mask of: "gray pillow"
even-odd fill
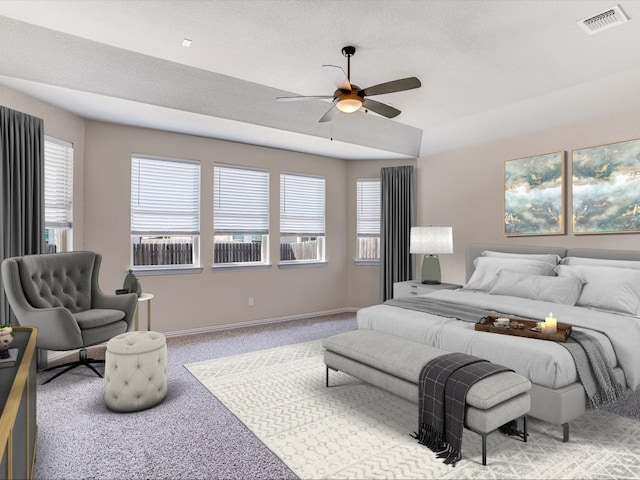
[[[475,271],[467,283],[463,288],[470,290],[489,291],[496,281],[498,273],[503,270],[538,275],[546,275],[550,276],[554,275],[554,266],[544,261],[529,259],[497,257],[479,257],[474,261]]]
[[[584,283],[582,291],[575,305],[588,307],[611,312],[633,315],[640,315],[640,271],[626,268],[606,267],[587,265],[560,265],[555,269],[560,277],[569,277],[580,278]]]
[[[566,277],[548,276],[525,274],[504,270],[499,272],[497,280],[488,292],[492,294],[505,295],[569,305],[575,305],[583,286],[582,279],[574,277]]]
[[[529,259],[543,261],[547,262],[555,266],[559,264],[560,260],[560,256],[555,254],[528,254],[512,253],[493,251],[486,250],[481,253],[481,256],[495,257],[499,257],[515,259]]]
[[[561,260],[560,264],[573,266],[578,265],[588,265],[604,267],[608,267],[627,268],[640,270],[640,261],[628,260],[620,260],[602,259],[582,257],[566,257]]]

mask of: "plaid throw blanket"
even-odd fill
[[[425,365],[421,372],[419,382],[419,431],[413,435],[421,444],[425,445],[438,454],[437,458],[443,458],[445,463],[454,466],[461,458],[461,447],[464,424],[464,415],[466,400],[466,395],[470,387],[479,380],[499,372],[512,370],[500,365],[493,364],[480,358],[461,353],[453,353],[443,355],[432,360]]]

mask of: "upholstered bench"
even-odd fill
[[[387,334],[371,330],[353,330],[324,339],[324,360],[327,369],[326,383],[329,387],[329,370],[341,371],[373,385],[396,394],[418,404],[419,394],[418,384],[421,369],[429,361],[448,352],[430,346]],[[465,427],[481,435],[482,439],[482,463],[486,466],[486,436],[505,424],[523,417],[524,442],[527,438],[526,427],[526,416],[530,409],[530,380],[514,372],[501,372],[482,379],[473,385],[467,392],[465,414]]]
[[[105,357],[105,403],[112,410],[123,412],[131,412],[141,410],[155,406],[165,398],[167,391],[167,356],[166,339],[160,332],[127,332],[119,335],[108,341]]]

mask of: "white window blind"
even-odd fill
[[[69,142],[51,137],[45,136],[44,150],[45,158],[44,164],[45,168],[44,188],[45,200],[45,228],[59,228],[68,229],[72,227],[73,215],[73,145]]]
[[[357,179],[357,237],[376,236],[380,236],[380,179]]]
[[[325,177],[320,177],[281,173],[280,179],[280,231],[282,235],[324,236],[325,232]]]
[[[225,166],[217,164],[214,167],[214,233],[219,234],[267,234],[269,227],[269,172],[232,166]]]
[[[133,235],[199,235],[200,165],[196,162],[183,160],[163,159],[151,157],[135,156],[132,158],[131,181],[131,231]]]

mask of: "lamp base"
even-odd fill
[[[425,255],[423,259],[422,268],[422,284],[432,284],[436,285],[441,283],[441,272],[438,255]]]

